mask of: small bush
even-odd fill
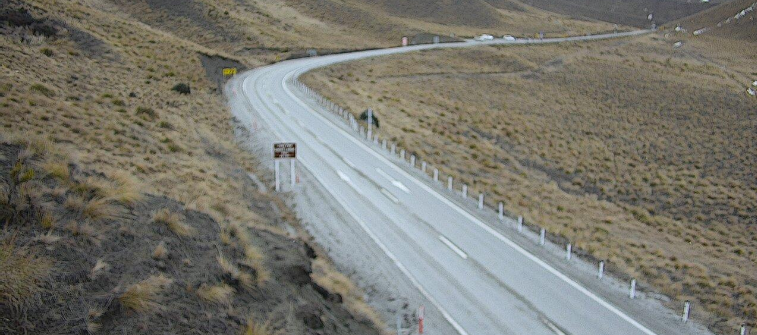
[[[173,129],[173,127],[171,123],[165,121],[161,121],[158,125],[160,128],[165,129]]]
[[[174,91],[178,92],[178,93],[187,95],[191,93],[191,89],[189,85],[184,83],[178,83],[180,84],[176,84],[172,89]]]
[[[141,116],[152,119],[157,117],[157,113],[151,108],[145,107],[139,106],[141,107],[137,107],[136,111],[136,115]]]
[[[50,98],[55,96],[55,94],[52,90],[41,84],[35,84],[30,87],[30,91],[39,93],[45,96]]]
[[[43,48],[42,50],[41,48],[41,53],[46,56],[48,57],[52,57],[54,54],[53,50],[52,50],[48,48]]]

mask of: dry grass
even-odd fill
[[[132,285],[121,294],[118,299],[122,306],[140,313],[144,313],[161,309],[163,307],[159,302],[159,296],[161,292],[173,282],[173,280],[162,275],[152,276],[138,283]]]
[[[193,228],[182,221],[181,216],[177,213],[171,212],[169,209],[165,208],[154,213],[152,218],[152,222],[156,224],[162,224],[166,225],[169,229],[175,233],[180,236],[192,236],[195,232],[194,228]]]
[[[364,294],[349,278],[339,272],[330,264],[322,258],[316,258],[313,262],[313,272],[311,276],[316,283],[330,292],[341,295],[345,304],[347,305],[348,309],[357,315],[363,317],[373,323],[377,329],[386,329],[386,325],[380,315],[363,300]]]
[[[32,304],[37,294],[41,292],[43,281],[49,276],[53,263],[45,257],[36,257],[24,249],[15,247],[10,241],[0,243],[0,291],[0,303],[6,304],[16,311],[23,310],[31,304]]]
[[[227,278],[231,283],[238,284],[242,287],[246,289],[251,289],[255,286],[255,282],[252,277],[252,275],[242,270],[230,260],[226,258],[221,255],[220,254],[217,258],[218,263],[222,271],[227,277]]]
[[[255,321],[254,316],[249,316],[246,324],[242,330],[241,335],[272,335],[273,333],[270,325],[267,321],[262,323]]]
[[[230,304],[235,291],[232,287],[226,284],[219,284],[211,286],[206,284],[202,284],[200,288],[197,289],[197,293],[200,298],[206,301],[218,304],[226,305]]]
[[[163,260],[167,259],[169,252],[166,246],[164,241],[161,241],[158,245],[153,251],[152,256],[153,259],[159,260]]]
[[[103,259],[98,259],[95,264],[90,273],[90,278],[94,279],[108,271],[111,267],[110,264],[106,263]]]
[[[424,52],[338,65],[305,75],[303,81],[350,110],[359,112],[371,106],[381,121],[380,137],[417,150],[415,155],[441,170],[442,178],[453,174],[457,186],[467,182],[470,195],[485,191],[489,207],[502,200],[508,212],[523,215],[528,221],[571,240],[577,247],[607,261],[611,268],[627,276],[635,276],[674,299],[673,307],[684,299],[697,298],[697,318],[711,324],[721,317],[729,320],[717,326],[729,331],[741,322],[757,319],[749,299],[757,289],[753,282],[757,271],[757,231],[755,227],[757,188],[752,173],[757,156],[751,146],[757,139],[749,125],[753,124],[755,100],[742,93],[753,73],[754,52],[734,41],[689,40],[690,48],[673,50],[671,45],[678,37],[649,36],[630,40],[571,45]],[[718,285],[720,278],[731,278],[733,285]]]

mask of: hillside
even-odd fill
[[[753,42],[757,42],[757,1],[751,0],[734,0],[677,21],[673,24],[679,25],[692,34],[696,32],[697,35],[710,35],[714,36]]]
[[[205,64],[242,64],[224,51],[211,48],[217,36],[197,37],[198,43],[131,19],[105,1],[10,1],[0,2],[0,124],[0,222],[0,334],[120,333],[139,334],[169,333],[256,334],[378,334],[382,321],[362,300],[364,296],[347,278],[333,270],[327,257],[319,252],[282,198],[269,192],[270,179],[255,158],[238,146],[234,134],[234,123],[215,84],[206,77]]]
[[[521,0],[525,4],[575,18],[587,18],[642,28],[648,28],[652,21],[660,25],[676,19],[682,18],[704,10],[724,1],[711,1],[707,3],[696,1],[674,0],[634,0],[630,1],[616,0],[607,1],[585,0]],[[648,20],[649,14],[653,14],[653,21]]]

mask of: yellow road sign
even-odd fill
[[[235,68],[224,68],[223,71],[223,75],[226,76],[232,76],[236,74],[237,73],[237,69]]]

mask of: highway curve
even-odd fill
[[[685,334],[685,329],[653,317],[632,315],[573,280],[503,235],[441,192],[415,177],[378,147],[358,137],[347,126],[316,106],[294,81],[298,76],[312,69],[352,60],[434,48],[449,48],[496,44],[555,43],[645,34],[649,31],[577,37],[559,39],[475,42],[475,41],[374,50],[286,61],[255,69],[240,75],[232,84],[232,90],[245,95],[250,111],[238,118],[249,127],[255,117],[279,139],[298,142],[298,160],[346,210],[386,255],[433,305],[458,332],[471,335],[508,334],[552,335],[557,334]]]

